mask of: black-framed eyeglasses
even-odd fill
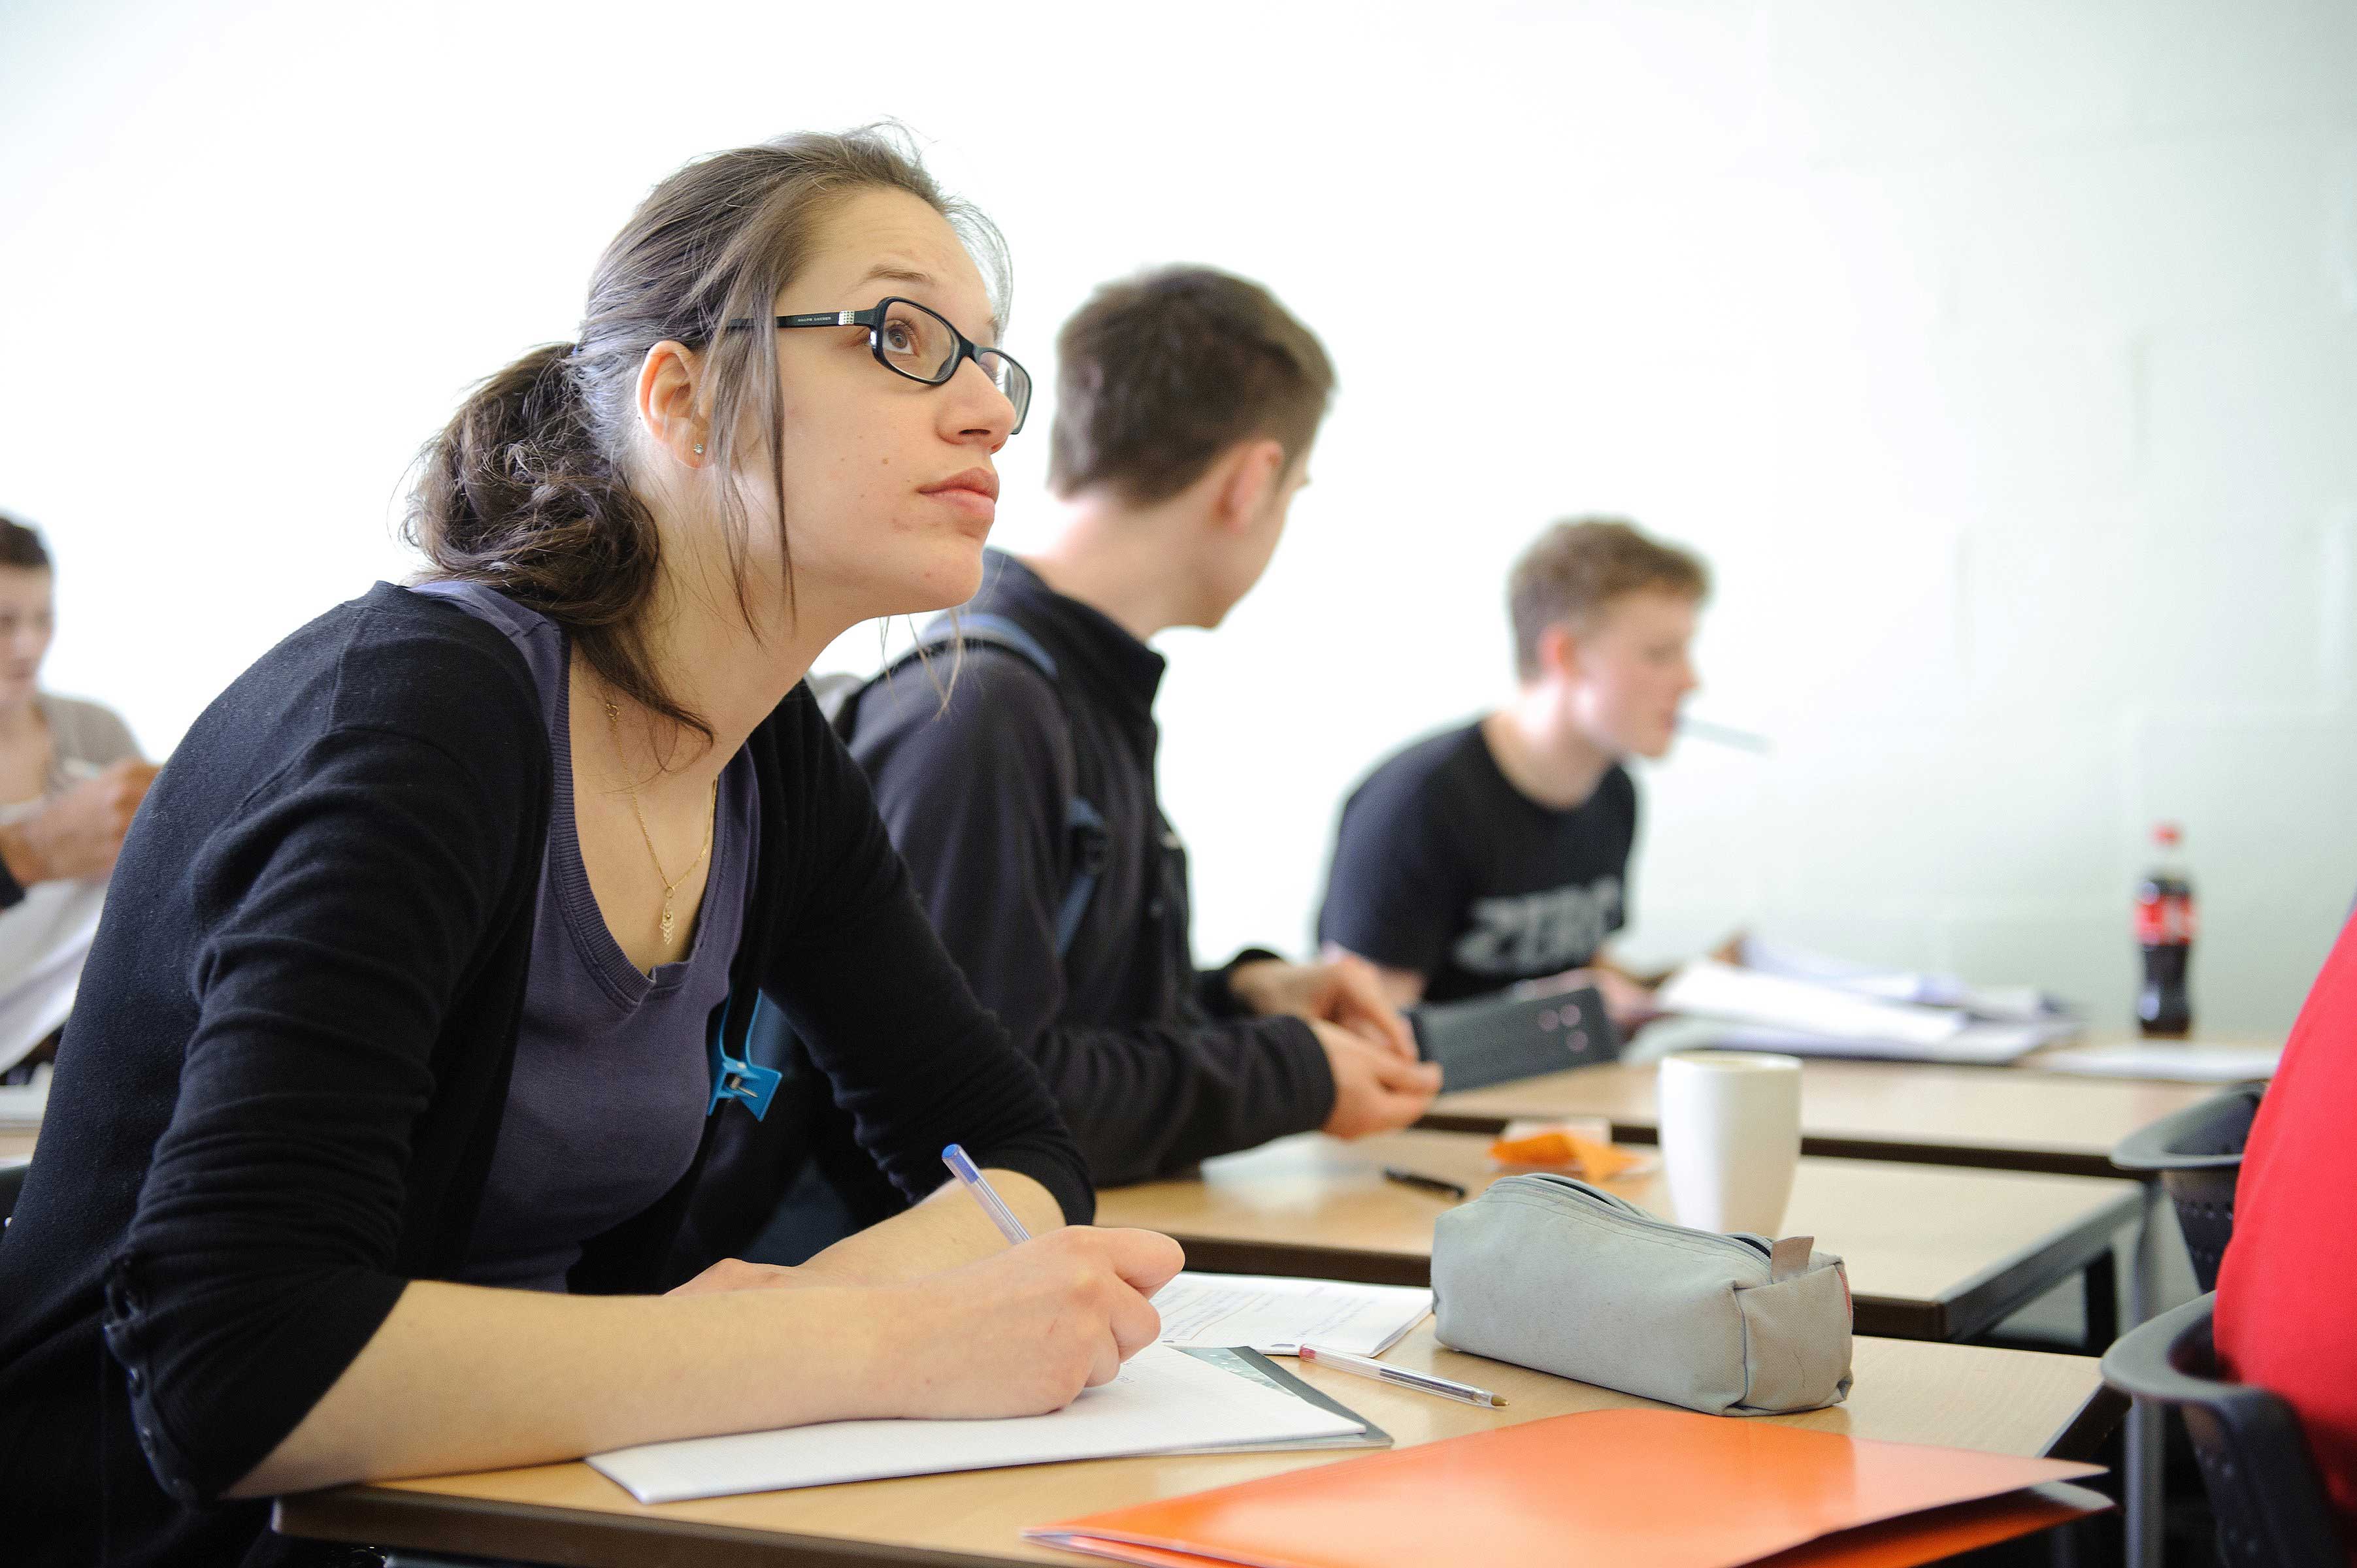
[[[870,309],[777,316],[774,325],[780,329],[857,325],[868,328],[872,355],[886,369],[923,384],[947,384],[964,360],[972,359],[1013,406],[1015,418],[1009,435],[1022,430],[1031,395],[1031,376],[1019,362],[998,349],[979,347],[937,312],[907,298],[888,295]]]

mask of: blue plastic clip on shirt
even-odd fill
[[[719,1019],[715,1025],[709,1039],[708,1054],[713,1089],[706,1117],[717,1112],[725,1100],[741,1101],[758,1120],[763,1120],[782,1078],[782,1071],[728,1055],[724,1041],[729,1004],[725,1003]],[[748,1051],[764,998],[758,991],[746,1034]]]

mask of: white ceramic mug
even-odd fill
[[[1658,1085],[1659,1141],[1671,1199],[1678,1223],[1712,1231],[1750,1231],[1773,1239],[1779,1235],[1800,1155],[1801,1060],[1790,1056],[1737,1051],[1698,1050],[1672,1053],[1661,1060]]]

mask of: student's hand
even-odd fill
[[[672,1296],[747,1290],[789,1288],[823,1283],[843,1283],[838,1281],[823,1281],[796,1268],[754,1262],[732,1258],[716,1262],[692,1279],[666,1293]]]
[[[1310,1026],[1326,1053],[1335,1087],[1334,1105],[1322,1129],[1335,1137],[1349,1139],[1405,1127],[1419,1120],[1440,1089],[1441,1070],[1437,1064],[1404,1061],[1388,1049],[1369,1044],[1362,1036],[1331,1024],[1312,1020]]]
[[[1344,953],[1318,963],[1297,964],[1266,959],[1240,965],[1230,972],[1230,986],[1239,1000],[1256,1014],[1291,1015],[1341,1026],[1412,1064],[1418,1058],[1413,1033],[1400,1011],[1389,1000],[1374,965],[1355,955]]]
[[[1656,993],[1617,971],[1602,966],[1569,971],[1534,983],[1545,992],[1566,991],[1592,986],[1598,991],[1609,1017],[1623,1032],[1660,1015],[1661,1010]]]
[[[1183,1251],[1170,1238],[1143,1230],[1068,1226],[982,1260],[888,1292],[892,1303],[878,1318],[905,1376],[898,1416],[942,1418],[984,1418],[1042,1413],[1068,1405],[1083,1389],[1111,1381],[1123,1361],[1157,1339],[1161,1319],[1148,1299],[1184,1265]]]
[[[111,872],[132,820],[159,768],[135,757],[118,760],[93,778],[80,782],[52,798],[30,817],[0,832],[0,854],[20,887],[44,881],[103,877]]]

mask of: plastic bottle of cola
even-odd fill
[[[2181,829],[2175,822],[2161,822],[2153,830],[2157,863],[2137,886],[2135,913],[2135,933],[2142,954],[2143,978],[2136,1006],[2142,1033],[2147,1036],[2183,1037],[2191,1031],[2192,1018],[2188,985],[2190,949],[2197,930],[2193,894],[2181,853]]]

